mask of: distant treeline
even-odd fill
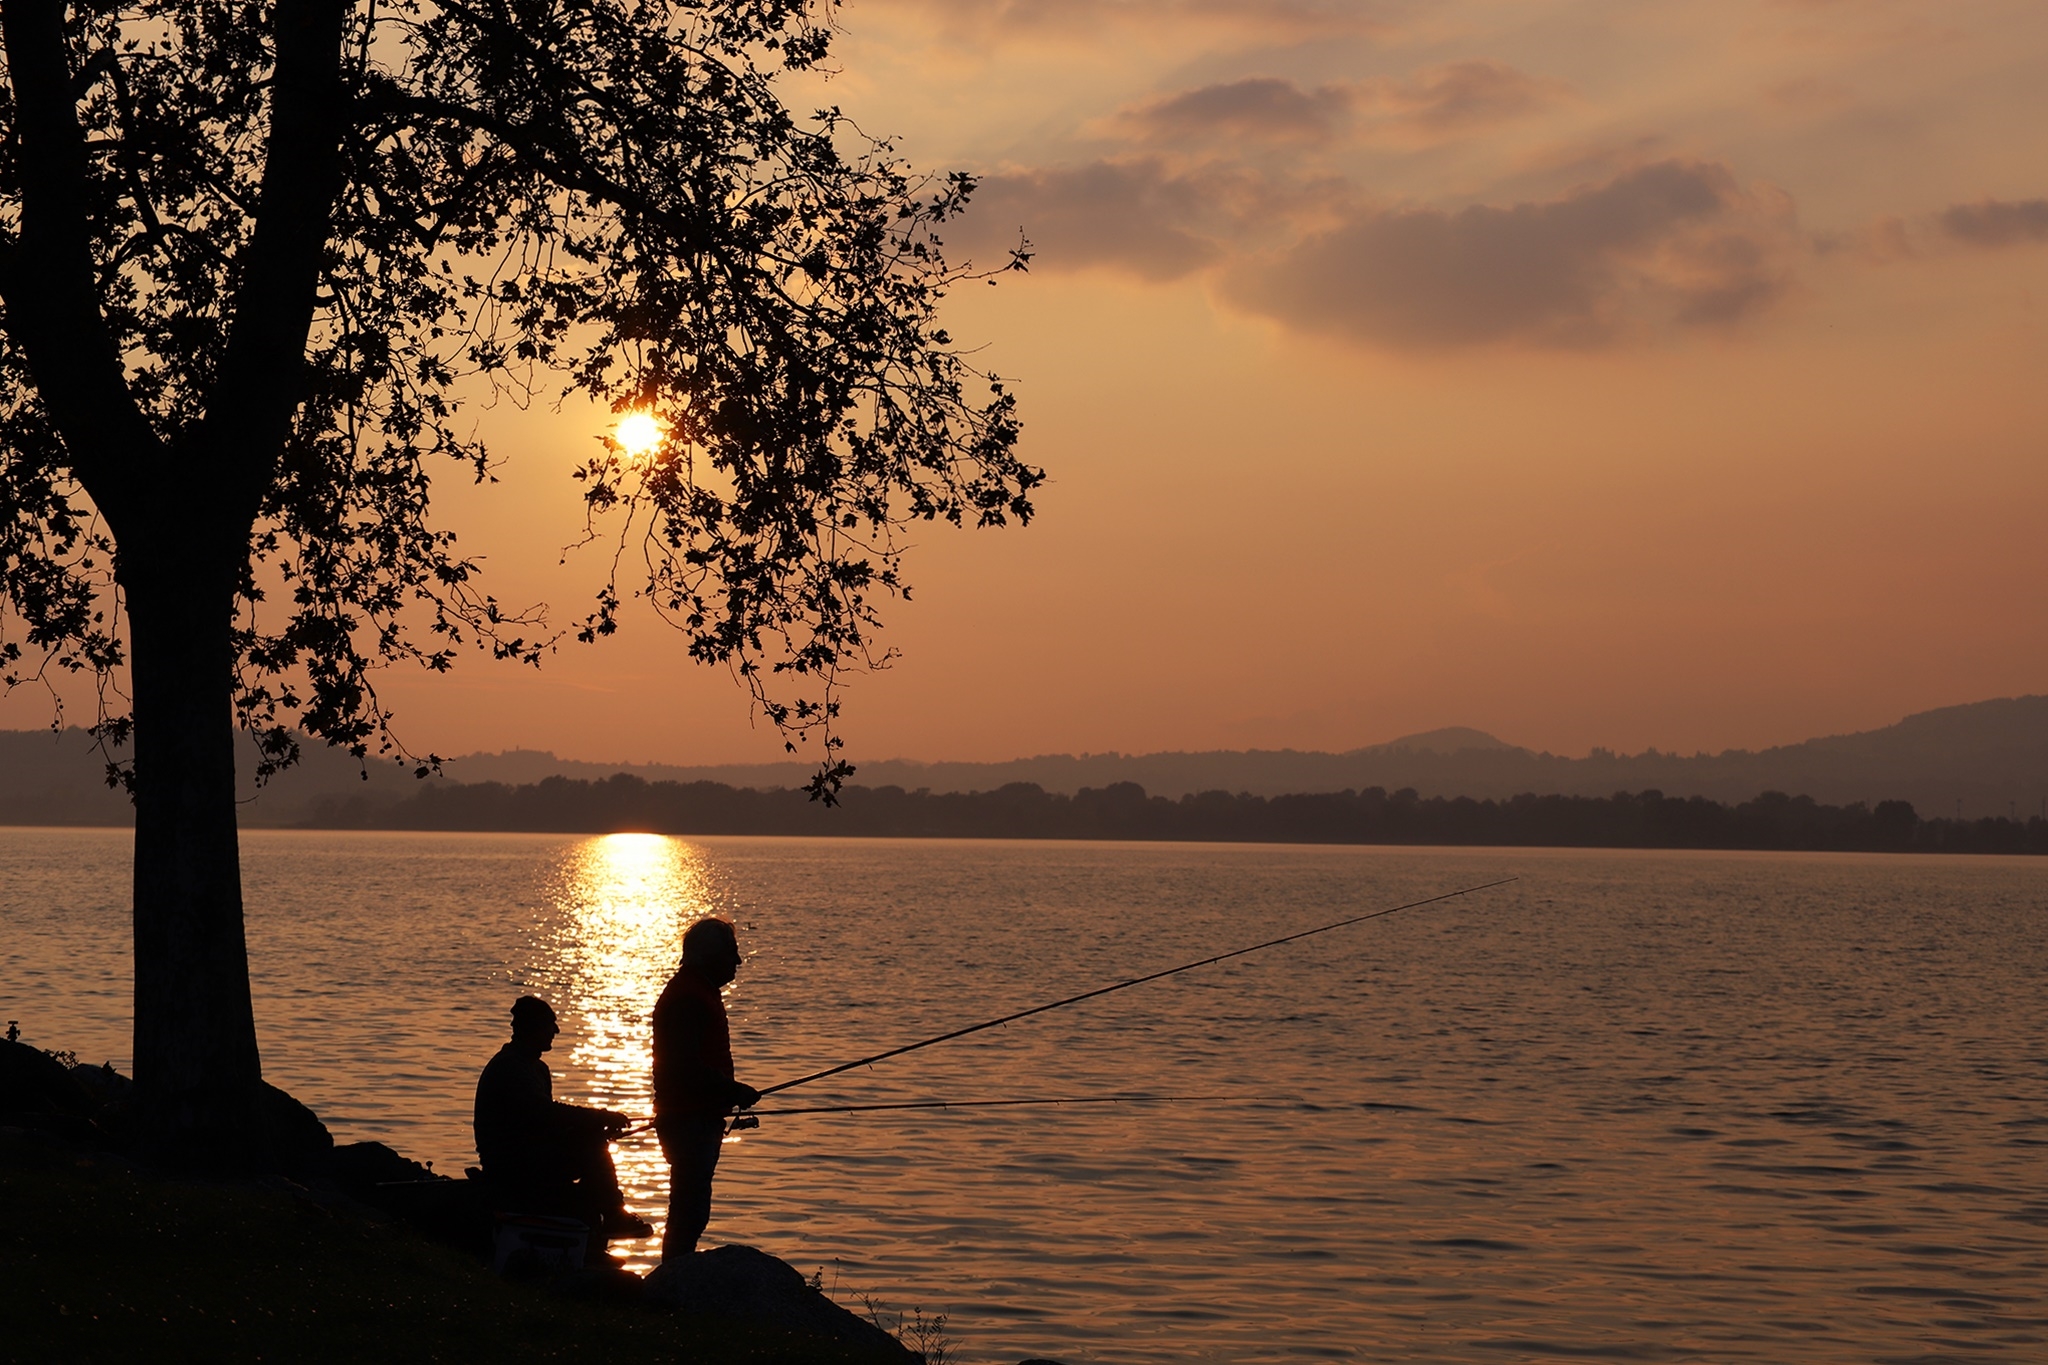
[[[654,782],[619,774],[599,781],[551,777],[533,785],[435,784],[397,802],[363,797],[322,801],[308,827],[430,830],[926,837],[1997,853],[2048,853],[2048,821],[1921,819],[1906,801],[1830,806],[1772,791],[1732,806],[1701,797],[1670,799],[1655,790],[1601,797],[1524,795],[1502,800],[1418,797],[1414,791],[1368,790],[1270,797],[1212,792],[1172,799],[1150,796],[1137,784],[1121,783],[1064,796],[1024,783],[971,794],[850,787],[837,808],[826,808],[796,791],[747,789],[706,782]]]

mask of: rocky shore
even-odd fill
[[[153,1172],[132,1155],[127,1078],[13,1041],[0,1041],[0,1322],[0,1361],[172,1359],[241,1360],[608,1360],[895,1363],[946,1359],[946,1344],[929,1332],[912,1343],[839,1305],[784,1261],[750,1247],[720,1247],[642,1278],[609,1265],[507,1280],[491,1272],[491,1215],[470,1181],[444,1178],[379,1142],[336,1145],[317,1115],[282,1091],[267,1087],[261,1114],[269,1169],[202,1180]]]

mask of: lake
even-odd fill
[[[475,1161],[468,1116],[476,1072],[506,1036],[511,998],[533,990],[560,1010],[563,1033],[550,1057],[559,1098],[646,1112],[649,1012],[693,917],[720,912],[739,923],[745,964],[728,998],[741,1078],[764,1085],[1084,989],[1366,911],[1513,874],[1514,885],[1304,940],[971,1036],[770,1098],[763,1106],[1149,1093],[1227,1097],[1188,1103],[919,1111],[768,1119],[726,1146],[707,1243],[748,1242],[822,1276],[841,1301],[944,1314],[962,1361],[1249,1362],[1312,1359],[1924,1362],[2048,1360],[2048,861],[1845,855],[295,832],[243,835],[252,978],[267,1077],[316,1109],[341,1142],[375,1137],[450,1174]],[[127,831],[0,829],[0,1017],[20,1019],[24,1040],[126,1068],[130,1031]],[[659,1217],[667,1178],[650,1134],[615,1149],[635,1208]]]

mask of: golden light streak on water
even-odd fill
[[[704,855],[688,843],[662,835],[623,833],[589,839],[567,850],[547,889],[555,911],[542,950],[566,998],[558,1002],[573,1040],[566,1057],[555,1061],[558,1097],[621,1111],[641,1120],[652,1114],[650,1013],[680,958],[683,934],[690,924],[715,910]],[[612,1243],[631,1268],[643,1272],[659,1262],[659,1227],[666,1213],[668,1170],[653,1132],[631,1134],[613,1144],[613,1154],[630,1209],[658,1225],[655,1239]],[[562,1085],[567,1073],[574,1074],[580,1095]]]

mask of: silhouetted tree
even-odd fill
[[[1880,801],[1872,814],[1880,846],[1887,848],[1903,848],[1909,845],[1919,822],[1917,814],[1909,802],[1898,800]]]
[[[135,795],[136,1087],[155,1148],[171,1157],[236,1152],[260,1075],[247,978],[234,811],[234,724],[261,740],[260,777],[294,758],[289,724],[358,753],[395,751],[370,675],[394,659],[445,669],[465,642],[533,661],[552,643],[540,621],[500,608],[428,513],[433,460],[481,481],[493,467],[462,409],[464,397],[582,395],[657,415],[669,439],[645,459],[612,446],[578,470],[594,533],[645,545],[646,582],[608,585],[576,632],[587,640],[613,631],[622,593],[643,592],[686,633],[693,657],[734,666],[785,737],[823,731],[817,793],[829,796],[846,770],[830,730],[837,671],[869,661],[876,599],[903,590],[896,533],[911,518],[987,525],[1028,518],[1038,472],[1016,459],[1013,399],[967,363],[935,320],[940,297],[967,272],[945,263],[935,231],[970,193],[967,177],[919,177],[832,109],[800,121],[782,105],[774,80],[826,57],[832,15],[822,0],[299,0],[73,4],[4,0],[0,172],[0,564],[17,628],[3,647],[10,681],[67,668],[101,680],[103,738],[133,743],[132,764],[109,765]]]

